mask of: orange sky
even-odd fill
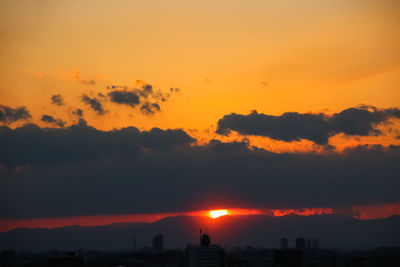
[[[246,114],[255,109],[260,113],[279,115],[286,111],[332,113],[364,103],[383,108],[398,106],[400,97],[398,85],[400,81],[400,44],[398,12],[400,8],[398,1],[389,0],[379,1],[316,1],[299,2],[289,1],[203,1],[194,3],[174,0],[163,3],[159,1],[119,1],[118,5],[104,0],[92,1],[39,1],[1,1],[0,6],[1,57],[3,63],[0,67],[0,102],[11,107],[25,105],[33,116],[32,122],[45,126],[40,120],[42,113],[66,120],[70,124],[75,122],[69,114],[74,107],[84,108],[86,119],[90,125],[105,130],[133,125],[139,128],[183,128],[202,141],[215,137],[208,131],[213,131],[219,118],[232,112]],[[162,111],[152,116],[144,116],[137,109],[105,102],[106,115],[100,116],[83,105],[80,98],[83,93],[107,92],[106,86],[115,84],[133,86],[137,78],[163,91],[176,87],[182,89],[161,106]],[[309,144],[287,144],[263,140],[261,145],[276,151],[290,151],[294,145],[297,150],[309,150]],[[67,105],[57,108],[49,103],[52,94],[62,94]],[[77,71],[81,80],[95,80],[95,85],[89,85],[74,79]],[[373,143],[400,143],[391,136],[389,140],[372,140]]]

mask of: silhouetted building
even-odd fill
[[[162,252],[163,250],[163,236],[162,234],[158,234],[154,236],[152,242],[153,252],[158,253]]]
[[[211,242],[210,238],[207,234],[203,234],[200,241],[202,247],[203,245],[204,247],[209,246]]]
[[[287,249],[288,247],[288,238],[281,238],[280,243],[280,248],[283,249]]]
[[[186,250],[187,264],[188,267],[222,267],[227,266],[227,259],[225,251],[221,246],[217,245],[211,245],[211,239],[207,234],[203,234],[200,239],[201,245],[188,245]]]
[[[299,238],[296,238],[296,249],[303,250],[301,249],[305,249],[306,245],[306,243],[305,238],[301,237],[297,237]]]
[[[302,252],[301,250],[287,249],[285,250],[274,250],[274,264],[275,264],[281,267],[301,267],[302,265]]]
[[[81,266],[83,267],[84,265],[83,257],[77,255],[77,253],[73,252],[69,252],[68,255],[60,257],[53,257],[48,259],[48,263],[47,266],[52,267],[64,267],[77,266],[77,267]]]
[[[319,248],[319,240],[317,239],[313,239],[312,242],[312,248],[316,250],[320,249]]]
[[[307,239],[306,245],[306,249],[310,250],[311,248],[312,250],[312,240],[311,239]]]

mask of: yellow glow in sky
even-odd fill
[[[222,216],[228,215],[228,210],[224,209],[225,210],[211,210],[210,213],[210,217],[214,219]]]

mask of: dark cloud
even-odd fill
[[[72,111],[72,114],[75,115],[79,117],[83,117],[83,110],[79,108],[75,109],[77,110]]]
[[[62,95],[58,94],[54,95],[51,98],[51,103],[55,105],[61,106],[64,105],[64,97],[63,99]]]
[[[141,106],[140,110],[141,110],[143,114],[148,115],[152,115],[156,112],[160,111],[160,106],[156,103],[152,103],[146,102]]]
[[[60,127],[65,127],[63,126],[67,123],[65,122],[60,119],[56,119],[52,116],[48,115],[42,115],[41,120],[48,123],[53,124],[54,124]]]
[[[84,103],[88,105],[95,111],[100,115],[106,114],[102,104],[98,99],[94,97],[92,98],[84,94],[81,98]]]
[[[391,118],[400,118],[400,110],[396,108],[386,109],[380,110],[374,107],[363,105],[356,108],[350,108],[330,116],[322,113],[318,114],[312,114],[310,113],[302,114],[295,112],[288,112],[278,116],[260,114],[254,111],[248,115],[242,115],[233,113],[225,116],[218,121],[218,126],[217,133],[227,135],[232,130],[244,135],[256,135],[269,137],[273,139],[287,141],[297,141],[301,139],[306,139],[322,145],[327,144],[329,137],[335,134],[342,133],[349,135],[358,135],[365,136],[382,134],[374,127],[380,123],[385,123]]]
[[[166,102],[171,96],[173,93],[177,93],[181,91],[180,90],[179,88],[170,88],[169,91],[165,92],[159,91],[154,92],[154,97],[162,102]]]
[[[119,90],[115,90],[107,94],[110,98],[110,101],[120,104],[128,105],[132,107],[133,107],[140,103],[139,96],[134,92]]]
[[[2,105],[0,103],[0,123],[9,124],[19,120],[25,120],[29,118],[31,118],[31,116],[28,110],[23,105],[22,107],[12,108],[8,106]]]
[[[107,86],[107,89],[112,89],[112,90],[116,89],[120,89],[129,90],[131,89],[131,87],[122,85],[110,85],[112,86]]]
[[[69,216],[95,214],[111,214],[165,212],[204,209],[215,207],[273,208],[342,207],[365,204],[392,203],[400,201],[399,160],[400,147],[364,146],[348,149],[345,153],[309,154],[278,154],[259,149],[250,148],[247,142],[222,143],[215,140],[204,146],[190,146],[191,138],[181,130],[168,130],[154,129],[144,133],[132,127],[116,131],[104,132],[85,126],[74,126],[62,129],[42,129],[32,124],[14,130],[4,127],[0,129],[2,146],[0,162],[4,164],[30,164],[30,167],[22,167],[16,170],[7,169],[2,171],[0,182],[0,217],[7,218]]]
[[[0,127],[0,165],[10,166],[29,165],[37,165],[60,163],[64,162],[88,160],[120,155],[133,155],[142,149],[167,149],[172,146],[187,145],[195,140],[188,135],[182,130],[163,130],[155,128],[149,131],[140,132],[136,127],[130,127],[112,131],[101,131],[88,126],[84,119],[80,119],[78,125],[74,125],[64,128],[41,128],[33,124],[28,124],[13,130],[5,126]],[[47,115],[43,115],[42,120],[51,123],[58,123],[53,117]]]
[[[132,87],[121,85],[116,85],[108,86],[107,89],[111,89],[113,90],[118,89],[122,89],[123,92],[130,93],[134,93],[138,98],[139,96],[141,97],[145,99],[146,99],[150,96],[152,96],[154,92],[153,89],[152,85],[148,84],[146,84],[139,88]]]
[[[153,85],[145,84],[140,87],[142,88],[137,88],[121,85],[116,85],[108,86],[107,89],[112,90],[108,94],[110,101],[114,103],[128,105],[132,107],[135,107],[140,104],[140,110],[143,114],[148,115],[152,115],[157,112],[161,111],[160,102],[164,102],[168,100],[171,95],[180,91],[178,88],[170,88],[167,92],[163,92],[160,90],[154,90]]]
[[[347,208],[351,206],[400,202],[400,168],[398,161],[400,154],[400,146],[365,145],[346,149],[341,154],[332,150],[322,154],[313,153],[287,154],[274,153],[261,149],[250,147],[248,140],[226,143],[214,140],[203,146],[196,145],[194,139],[181,129],[162,129],[154,128],[149,131],[141,131],[134,127],[108,131],[102,131],[89,126],[80,115],[79,124],[63,128],[41,128],[31,123],[14,129],[4,126],[0,127],[0,218],[22,218],[160,212],[172,212],[189,210],[210,209],[214,207],[261,208],[297,208],[318,207]],[[398,117],[399,109],[388,109],[382,110],[367,106],[359,106],[333,115],[286,113],[281,116],[270,116],[254,112],[249,115],[228,114],[243,117],[246,126],[259,131],[259,135],[265,134],[265,122],[273,123],[278,130],[267,132],[281,140],[284,125],[288,132],[284,137],[288,141],[306,137],[323,144],[332,133],[342,132],[348,134],[380,134],[374,130],[374,123],[388,123],[389,118]],[[252,116],[256,118],[249,125],[248,118]],[[229,130],[234,124],[221,129]],[[235,127],[244,127],[239,122]],[[354,120],[368,121],[363,123]]]
[[[147,84],[142,86],[142,90],[139,90],[142,97],[146,98],[153,93],[153,89],[152,85]]]
[[[78,123],[77,125],[83,127],[89,126],[88,125],[85,119],[81,118],[79,118]]]

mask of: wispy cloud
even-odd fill
[[[89,96],[85,94],[81,96],[81,99],[86,105],[90,106],[91,109],[95,111],[100,115],[104,115],[105,113],[105,111],[102,104],[98,98],[94,97],[89,97]]]
[[[25,120],[31,118],[31,116],[28,110],[24,106],[15,108],[12,108],[8,106],[2,105],[0,103],[0,123],[9,124],[19,120]]]
[[[64,101],[64,99],[62,95],[58,94],[54,95],[51,98],[51,103],[55,105],[61,106],[65,104]]]
[[[53,116],[49,115],[42,115],[41,120],[41,121],[56,125],[60,127],[64,127],[66,123],[66,122],[62,121],[64,120],[59,119],[55,119]]]

